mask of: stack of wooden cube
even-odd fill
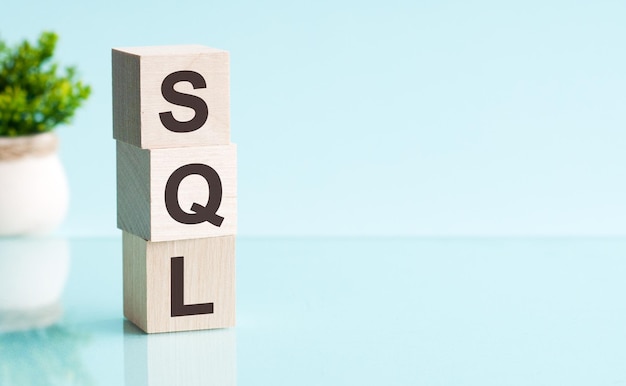
[[[113,135],[117,142],[117,223],[123,234],[124,315],[147,333],[232,327],[235,323],[235,239],[237,220],[236,145],[230,142],[229,52],[202,46],[162,46],[112,49]]]

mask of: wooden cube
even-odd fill
[[[144,331],[150,333],[220,328],[235,326],[235,236],[229,236],[161,242],[151,242],[123,231],[123,260],[124,316]]]
[[[236,329],[225,329],[205,331],[197,331],[175,334],[160,334],[146,335],[137,330],[131,323],[125,323],[123,336],[124,344],[124,384],[136,386],[178,385],[191,386],[198,385],[236,386]]]
[[[151,241],[163,241],[231,235],[236,234],[237,226],[236,144],[229,145],[163,149],[143,149],[117,140],[117,223],[119,228]]]
[[[184,46],[138,47],[112,49],[113,135],[115,139],[146,149],[229,144],[230,137],[229,54],[225,51],[202,46],[190,45]]]

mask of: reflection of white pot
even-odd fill
[[[68,189],[66,176],[56,150],[57,137],[50,132],[36,135],[10,138],[6,137],[0,138],[0,235],[11,235],[41,233],[54,229],[62,222],[67,211],[68,201]]]
[[[21,237],[0,239],[0,331],[13,330],[44,326],[53,323],[61,316],[60,298],[68,276],[70,260],[70,256],[68,242],[63,239]]]

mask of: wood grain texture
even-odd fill
[[[144,238],[149,240],[150,230],[150,155],[149,151],[140,149],[132,145],[127,144],[116,140],[116,167],[117,179],[116,183],[117,193],[117,222],[118,228],[127,230]]]
[[[118,141],[117,146],[117,222],[119,228],[151,241],[163,241],[234,235],[237,231],[237,148],[235,144],[216,146],[146,150]],[[184,224],[172,218],[165,205],[165,188],[168,180],[174,171],[182,166],[197,163],[207,165],[214,169],[220,177],[222,188],[222,201],[216,213],[224,219],[220,227],[206,221],[196,224]],[[205,207],[210,193],[209,185],[205,179],[197,175],[190,175],[181,182],[178,191],[178,202],[182,210],[192,214],[191,207],[195,202]]]
[[[152,333],[222,328],[235,326],[235,236],[229,236],[161,242],[149,242],[127,232],[123,232],[124,270],[124,315],[145,332]],[[184,304],[213,303],[213,312],[208,314],[179,316],[171,317],[171,261],[172,257],[184,257]]]
[[[230,95],[229,52],[208,47],[191,45],[189,46],[172,46],[117,48],[112,50],[113,122],[113,135],[115,139],[146,149],[229,144],[230,138]],[[190,83],[185,81],[178,82],[175,87],[175,91],[197,96],[207,104],[209,112],[207,121],[200,129],[186,133],[175,133],[164,127],[158,113],[171,111],[174,117],[180,121],[190,121],[196,113],[192,108],[176,105],[166,101],[161,92],[161,85],[168,75],[178,71],[193,71],[202,75],[206,82],[206,87],[194,89]]]
[[[141,144],[141,124],[140,83],[140,61],[138,56],[119,51],[113,50],[112,55],[112,85],[113,135],[115,139],[140,146]]]
[[[146,241],[123,231],[122,237],[123,243],[123,285],[124,315],[142,330],[147,331],[147,263],[146,254],[147,252]]]

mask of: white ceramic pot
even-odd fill
[[[68,185],[66,175],[57,153],[56,147],[57,139],[53,133],[45,133],[35,135],[11,138],[5,137],[0,137],[0,235],[20,235],[45,233],[58,227],[65,217],[68,205]]]

